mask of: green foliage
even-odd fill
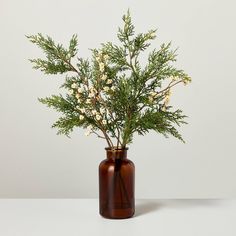
[[[176,127],[186,123],[184,120],[186,116],[182,114],[182,110],[174,110],[168,105],[170,98],[172,87],[181,83],[186,85],[192,80],[184,71],[173,67],[176,60],[176,50],[171,50],[171,44],[162,44],[159,49],[155,49],[149,53],[146,65],[140,64],[140,56],[150,45],[152,40],[156,39],[156,30],[150,30],[146,33],[140,33],[135,36],[135,28],[132,23],[129,11],[123,17],[124,26],[119,28],[117,36],[120,42],[119,46],[109,42],[102,44],[100,49],[92,49],[92,60],[77,58],[77,62],[74,66],[71,59],[77,55],[77,49],[78,43],[76,34],[73,36],[66,50],[61,44],[57,44],[48,36],[44,36],[40,34],[28,36],[29,40],[43,50],[47,59],[36,59],[30,60],[33,64],[35,69],[39,69],[47,74],[66,74],[65,80],[61,87],[66,90],[66,96],[58,95],[39,99],[40,102],[60,112],[63,116],[53,124],[53,127],[58,129],[58,134],[64,134],[68,136],[71,131],[76,127],[87,128],[87,134],[93,133],[99,137],[105,139],[110,147],[122,146],[123,147],[132,142],[134,132],[143,135],[152,130],[162,134],[167,138],[170,134],[184,142]]]
[[[75,71],[75,68],[70,64],[71,58],[73,58],[77,53],[77,35],[73,35],[70,41],[69,48],[65,50],[62,44],[55,44],[51,37],[47,36],[45,38],[42,34],[38,33],[40,34],[29,36],[27,36],[28,39],[42,49],[46,55],[47,60],[39,59],[34,59],[30,60],[34,65],[33,69],[39,69],[47,74],[53,74],[62,73],[60,74],[70,71]]]
[[[57,95],[53,95],[50,97],[42,98],[38,99],[41,103],[45,104],[49,107],[51,107],[58,111],[70,115],[68,114],[74,113],[74,105],[69,101],[64,98],[63,97],[62,95],[58,96]]]

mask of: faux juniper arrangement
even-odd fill
[[[77,56],[78,53],[77,48],[78,44],[77,35],[73,35],[67,49],[60,44],[56,44],[51,37],[40,34],[27,36],[30,41],[42,49],[46,55],[46,59],[34,59],[30,60],[33,64],[35,69],[39,69],[46,74],[65,74],[65,80],[61,87],[65,90],[63,94],[38,99],[40,102],[59,111],[63,115],[51,126],[58,129],[58,134],[64,134],[68,136],[75,127],[81,127],[87,129],[86,135],[94,134],[106,140],[107,144],[110,148],[125,147],[132,142],[134,132],[143,135],[152,130],[162,134],[166,137],[172,135],[180,140],[184,141],[182,137],[177,130],[176,127],[186,123],[181,110],[173,110],[169,103],[172,88],[181,83],[185,85],[189,83],[191,79],[184,71],[173,67],[176,60],[176,50],[171,50],[170,43],[161,45],[159,49],[154,49],[149,53],[147,61],[145,65],[139,61],[140,55],[150,46],[150,41],[156,39],[155,30],[151,30],[146,33],[135,34],[134,28],[129,11],[123,18],[124,26],[118,29],[117,36],[121,44],[117,45],[110,42],[105,43],[98,49],[92,49],[92,59],[88,60]]]

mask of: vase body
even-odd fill
[[[135,199],[134,195],[135,173],[135,167],[132,161],[127,158],[127,148],[123,148],[112,149],[106,148],[107,158],[100,163],[99,168],[99,205],[100,215],[106,218],[117,219],[121,219],[128,218],[133,216],[135,211]]]

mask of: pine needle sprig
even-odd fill
[[[45,53],[45,58],[30,59],[34,68],[42,71],[46,74],[65,74],[65,80],[62,85],[61,88],[66,90],[66,95],[53,95],[49,97],[39,99],[40,102],[54,109],[63,115],[51,126],[58,129],[58,134],[63,134],[69,136],[75,127],[87,128],[86,135],[93,134],[105,140],[110,148],[125,147],[133,141],[133,137],[135,133],[142,135],[146,134],[152,130],[167,137],[172,136],[184,142],[183,138],[177,129],[181,124],[186,124],[186,117],[180,109],[174,110],[169,104],[172,91],[175,86],[179,84],[188,84],[192,79],[181,69],[176,68],[174,64],[177,58],[177,50],[171,50],[171,43],[162,44],[159,49],[155,49],[149,52],[146,64],[140,62],[140,58],[148,49],[152,42],[156,37],[156,30],[150,30],[145,33],[141,33],[135,34],[135,28],[132,22],[129,10],[123,17],[123,26],[119,28],[117,36],[120,43],[116,44],[109,42],[101,44],[101,47],[97,49],[91,49],[92,56],[91,60],[78,57],[78,40],[77,35],[73,35],[67,48],[60,44],[56,44],[51,37],[40,34],[32,35],[27,37],[31,42],[39,47]],[[75,64],[71,63],[76,60]]]

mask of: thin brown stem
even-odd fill
[[[115,122],[115,118],[113,117],[112,113],[106,105],[104,100],[103,99],[100,94],[100,90],[97,96],[100,101],[99,101],[101,105],[102,103],[104,107],[109,111],[111,119],[112,119],[114,123],[115,123]],[[117,147],[119,146],[119,142],[121,144],[119,139],[120,139],[119,137],[120,133],[119,128],[116,124],[114,125],[116,125],[116,127],[118,135],[117,136],[114,130],[113,134],[117,140]]]
[[[93,131],[91,132],[94,133],[98,138],[107,139],[105,137],[98,134],[97,132]]]
[[[80,77],[80,73],[79,72],[70,61],[69,59],[69,61],[64,58],[59,56],[60,61],[61,60],[68,65],[71,69],[71,71],[76,72]],[[82,77],[81,80],[85,83],[83,84],[87,84],[86,85],[89,90],[89,87],[88,80],[84,80]]]
[[[112,141],[106,132],[106,131],[101,122],[99,122],[100,126],[100,128],[103,134],[106,139],[107,142],[110,148],[112,148],[114,146],[112,142]]]
[[[115,124],[117,132],[117,136],[114,130],[114,135],[117,140],[117,145],[116,146],[118,147],[120,143],[121,146],[120,137],[120,130],[117,124],[116,123],[115,119],[111,111],[110,114],[111,118]]]
[[[107,133],[106,135],[106,131],[105,133],[101,128],[102,133],[103,133],[109,147],[110,148],[112,148],[112,145],[109,139]]]
[[[184,79],[178,81],[174,83],[173,82],[172,80],[167,87],[157,93],[162,93],[168,90],[174,86],[184,81],[182,80]]]
[[[173,80],[169,83],[167,87],[162,90],[158,92],[158,95],[160,95],[166,92],[171,88],[176,85],[184,81],[182,80],[184,79],[181,80],[174,83],[173,84]],[[145,106],[146,108],[146,104],[143,104],[138,110],[139,113]]]
[[[117,139],[117,148],[119,145],[119,143],[122,147],[122,143],[120,141],[120,131],[117,125],[118,138]]]

